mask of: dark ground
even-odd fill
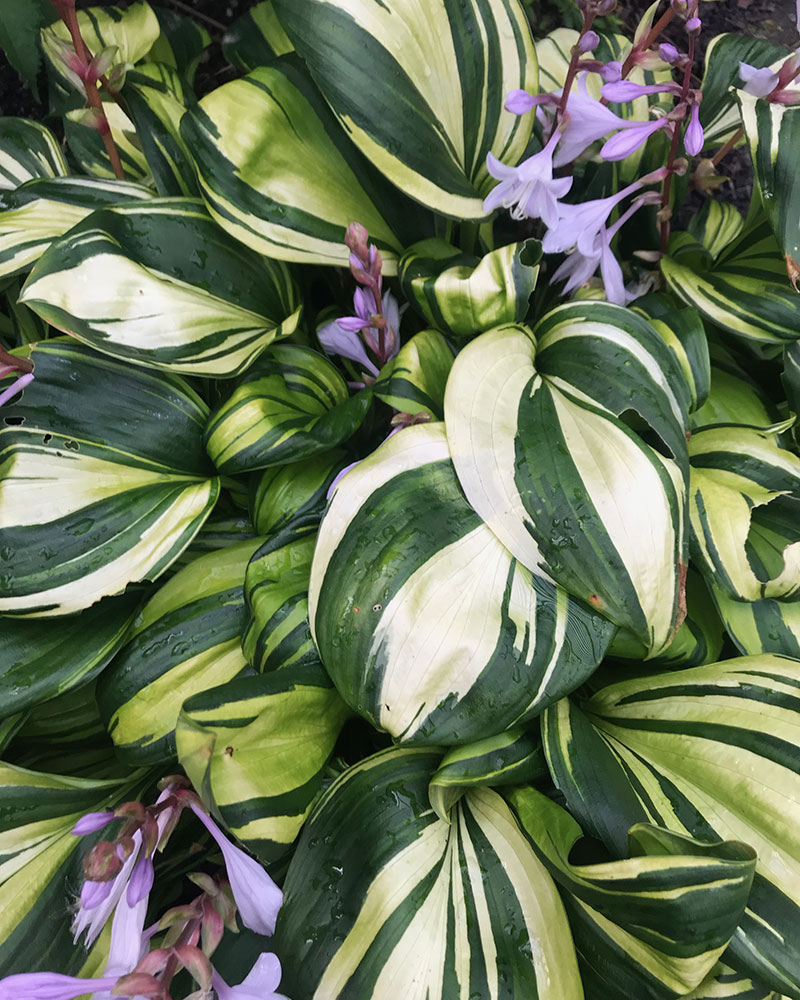
[[[795,0],[703,0],[700,7],[705,29],[700,37],[701,44],[719,33],[732,31],[770,40],[794,47],[798,44],[798,33],[794,22]],[[229,79],[235,73],[224,60],[219,43],[225,26],[250,7],[256,0],[156,0],[162,4],[192,14],[203,22],[214,38],[198,71],[196,83],[199,96]],[[0,114],[42,118],[45,110],[0,54]],[[748,154],[743,148],[733,151],[724,161],[724,173],[730,177],[730,184],[723,186],[718,195],[746,210],[752,188],[752,171]],[[544,32],[578,15],[574,0],[523,0],[533,14],[532,22]],[[620,0],[616,16],[631,33],[648,4],[645,0]],[[113,0],[79,0],[79,6],[109,5]],[[679,29],[673,40],[681,47],[683,40]],[[48,122],[56,132],[60,131],[58,122]],[[122,6],[126,0],[116,0]]]

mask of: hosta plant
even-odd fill
[[[151,1000],[583,1000],[800,1000],[800,458],[795,415],[800,409],[800,51],[729,33],[709,38],[702,21],[713,0],[655,0],[628,35],[612,0],[559,0],[566,24],[541,36],[539,0],[261,0],[226,27],[183,4],[40,2],[22,5],[0,32],[7,55],[46,103],[39,121],[0,117],[0,898],[0,1000],[136,997]],[[726,156],[736,149],[751,161],[755,191],[744,213],[725,197]],[[220,42],[228,70],[198,86],[197,69]]]

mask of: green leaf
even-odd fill
[[[76,974],[86,958],[85,950],[73,944],[65,903],[81,880],[82,838],[73,836],[70,831],[79,818],[87,812],[113,807],[136,791],[141,784],[142,772],[130,774],[123,780],[100,781],[38,773],[0,762],[0,835],[3,845],[0,873],[0,976],[48,970]]]
[[[145,0],[138,0],[125,9],[113,6],[89,8],[78,10],[78,22],[84,43],[93,56],[107,48],[114,48],[118,50],[115,64],[135,64],[145,57],[160,34],[159,22],[153,10]],[[63,71],[63,65],[59,57],[60,52],[59,41],[71,43],[70,31],[61,20],[56,20],[53,24],[42,30],[41,37],[43,50],[57,74],[69,85],[69,79]]]
[[[741,654],[756,655],[762,653],[773,653],[800,658],[800,602],[768,599],[752,601],[740,601],[729,596],[722,588],[715,585],[713,580],[709,580],[709,587],[727,631]]]
[[[87,126],[84,120],[85,108],[66,112],[63,121],[64,131],[71,158],[77,163],[82,172],[101,179],[111,179],[116,176],[106,148],[98,129]],[[126,178],[152,188],[153,181],[147,160],[142,150],[142,144],[132,121],[117,103],[104,94],[102,98],[104,112],[111,128],[111,134],[118,152]]]
[[[662,272],[670,289],[677,297],[698,310],[705,320],[744,339],[750,345],[776,349],[789,341],[797,339],[800,326],[800,299],[787,279],[784,261],[768,222],[762,218],[757,218],[714,259],[688,234],[675,234],[669,254],[661,259]]]
[[[249,507],[253,523],[259,534],[267,536],[280,535],[289,538],[316,531],[326,506],[328,491],[334,479],[346,462],[345,453],[338,448],[292,464],[268,468],[250,477]]]
[[[373,388],[377,397],[398,411],[412,414],[427,413],[433,419],[443,418],[445,386],[453,363],[453,352],[444,337],[437,330],[423,330],[415,335],[401,347],[397,355],[384,365]]]
[[[448,384],[444,403],[447,434],[459,482],[472,506],[520,564],[551,577],[568,591],[637,636],[653,656],[668,644],[681,619],[685,492],[684,477],[688,471],[685,435],[690,394],[677,360],[654,329],[634,312],[604,303],[586,302],[561,306],[544,316],[533,332],[522,326],[502,327],[479,336],[458,354]],[[672,457],[666,458],[620,417],[624,414],[647,434],[648,425]]]
[[[349,252],[344,243],[345,229],[353,220],[363,223],[383,257],[385,275],[396,273],[397,261],[406,245],[432,234],[432,216],[404,197],[381,176],[346,135],[296,58],[287,55],[268,67],[258,68],[244,78],[218,87],[186,115],[181,126],[182,135],[193,156],[201,190],[212,215],[222,228],[260,253],[280,259],[312,263],[347,265]]]
[[[3,638],[0,654],[0,718],[24,710],[89,681],[102,671],[122,644],[140,602],[139,595],[131,594],[116,598],[110,598],[70,618],[50,621],[5,619],[0,626]]]
[[[796,291],[800,291],[800,186],[797,181],[797,151],[800,146],[800,108],[759,99],[743,91],[737,91],[743,124],[752,159],[757,184],[763,207],[784,255],[787,271]],[[795,81],[790,87],[800,100],[800,88]]]
[[[64,176],[69,172],[60,146],[50,130],[37,122],[18,117],[0,117],[0,189],[11,190],[32,179]]]
[[[433,0],[394,0],[390,5],[369,0],[272,0],[280,22],[345,130],[361,151],[400,190],[439,213],[459,219],[484,219],[483,199],[493,185],[485,164],[488,152],[509,163],[518,163],[526,149],[533,126],[532,115],[513,116],[502,109],[506,92],[519,87],[537,94],[537,64],[526,16],[518,0]]]
[[[709,842],[736,840],[751,845],[758,854],[755,879],[745,914],[724,957],[725,963],[791,997],[800,997],[800,951],[793,930],[800,918],[800,751],[800,661],[773,655],[763,655],[637,678],[603,687],[579,708],[564,700],[545,713],[543,720],[544,745],[553,778],[583,829],[602,840],[615,857],[625,857],[628,828],[639,822],[651,823]]]
[[[222,40],[222,49],[225,57],[231,65],[243,72],[247,73],[270,62],[276,57],[293,52],[293,47],[281,25],[275,12],[272,0],[257,3],[234,21],[227,29]]]
[[[769,986],[755,982],[745,975],[737,972],[722,963],[718,963],[704,983],[683,1000],[782,1000]]]
[[[180,76],[176,69],[161,63],[146,63],[127,74],[125,89],[126,106],[133,122],[158,193],[164,196],[197,196],[199,192],[190,154],[180,135],[180,121],[186,110],[186,98]]]
[[[690,392],[689,412],[692,413],[705,404],[710,389],[711,373],[708,343],[699,314],[692,308],[679,308],[670,296],[662,294],[648,294],[637,299],[634,309],[642,315],[658,333],[675,356]]]
[[[0,431],[0,513],[4,558],[0,575],[0,613],[39,616],[68,614],[90,606],[103,597],[121,593],[130,582],[159,577],[190,542],[214,506],[220,488],[202,449],[202,430],[208,410],[203,402],[181,379],[119,363],[78,344],[48,340],[32,347],[36,378],[22,395],[3,408],[4,427]]]
[[[401,741],[442,745],[471,743],[523,723],[587,678],[600,661],[613,630],[603,618],[571,600],[563,590],[517,562],[465,500],[452,466],[443,424],[422,424],[401,430],[339,481],[322,522],[312,565],[309,606],[312,633],[323,661],[347,704],[377,727]]]
[[[73,688],[31,709],[15,738],[10,755],[15,763],[41,770],[52,770],[58,773],[71,773],[75,756],[84,751],[104,751],[105,755],[113,754],[113,746],[107,736],[97,705],[95,680],[93,679],[79,687]],[[98,768],[92,776],[98,778],[113,777]],[[54,767],[45,762],[51,759],[58,754],[62,761]],[[129,768],[118,765],[118,770],[128,774]]]
[[[206,521],[190,544],[172,566],[171,570],[178,570],[200,556],[223,549],[235,544],[253,539],[254,543],[266,533],[255,529],[246,515],[223,513],[218,506]]]
[[[694,432],[689,443],[692,470],[690,482],[690,516],[693,560],[700,570],[730,596],[738,600],[753,601],[769,598],[794,600],[800,590],[800,533],[798,529],[800,506],[800,458],[776,444],[773,434],[752,428],[723,426]]]
[[[367,389],[351,397],[344,380],[332,363],[322,355],[305,347],[284,344],[274,346],[263,354],[226,400],[214,409],[209,419],[205,437],[208,452],[221,474],[229,475],[301,461],[328,451],[349,438],[360,426],[371,404],[371,391]]]
[[[791,53],[786,47],[767,40],[734,34],[720,34],[710,40],[705,57],[705,69],[702,84],[703,99],[700,108],[700,121],[703,127],[706,148],[714,148],[723,145],[741,126],[741,117],[734,88],[739,84],[739,63],[744,62],[759,68],[769,66],[778,59]]]
[[[15,274],[29,269],[56,238],[62,235],[97,209],[109,204],[151,198],[153,193],[139,185],[123,181],[105,181],[64,177],[51,179],[36,179],[23,183],[17,190],[0,192],[0,277]]]
[[[40,95],[39,86],[42,57],[40,38],[40,30],[56,19],[57,15],[49,0],[28,0],[24,3],[19,3],[14,0],[4,0],[2,15],[0,19],[0,45],[12,66],[27,83],[35,97]]]
[[[283,962],[282,989],[292,996],[330,1000],[384,1000],[389,995],[443,1000],[464,996],[510,1000],[523,997],[541,1000],[582,1000],[583,994],[569,929],[556,889],[501,796],[487,788],[470,789],[455,807],[450,824],[438,819],[428,804],[428,783],[441,757],[436,751],[392,748],[352,766],[330,786],[306,824],[288,870],[274,944]]]
[[[162,764],[175,758],[175,725],[183,702],[192,695],[231,680],[247,666],[241,647],[240,637],[245,620],[243,585],[246,566],[260,539],[251,540],[199,557],[166,582],[143,606],[123,647],[98,683],[98,703],[121,760],[136,765]]]
[[[740,235],[744,227],[744,220],[738,209],[732,204],[707,199],[699,211],[689,219],[688,231],[708,252],[715,260],[722,251]]]
[[[793,427],[793,434],[796,444],[800,438],[800,426],[798,426],[798,417],[800,417],[800,344],[794,342],[785,348],[783,357],[784,367],[781,379],[790,410],[795,416],[795,423]]]
[[[711,354],[710,389],[705,403],[691,415],[692,432],[716,425],[733,424],[758,428],[767,431],[779,422],[779,412],[769,397],[732,353],[720,343],[712,341],[710,345]],[[796,343],[786,347],[786,357],[796,347]]]
[[[409,248],[400,260],[399,275],[404,296],[430,325],[449,335],[468,337],[503,324],[523,321],[527,315],[529,299],[536,285],[541,254],[540,244],[533,240],[510,244],[492,251],[482,257],[464,253],[442,239],[428,239]]]
[[[572,864],[569,856],[584,834],[567,811],[533,788],[519,788],[506,794],[535,850],[558,885],[573,933],[584,985],[592,998],[630,997],[645,1000],[669,1000],[683,996],[704,981],[727,946],[744,913],[756,866],[756,852],[744,843],[727,842],[712,845],[643,823],[630,828],[628,854],[624,859],[592,864]]]
[[[263,259],[220,232],[197,200],[155,199],[136,205],[119,205],[93,214],[50,248],[28,278],[20,299],[46,320],[98,350],[139,365],[187,374],[231,377],[246,369],[272,340],[289,335],[296,328],[301,312],[299,295],[289,271],[282,263]]]
[[[211,37],[205,28],[191,17],[167,7],[156,6],[154,10],[159,23],[161,33],[151,47],[147,55],[147,60],[168,65],[176,70],[187,87],[191,87],[195,76],[196,70],[204,51],[211,42]]]
[[[281,856],[291,846],[320,792],[325,767],[341,729],[350,713],[318,662],[287,667],[276,673],[244,677],[191,697],[184,705],[176,731],[179,761],[213,812],[239,840],[266,862]]]
[[[647,666],[651,668],[689,667],[717,661],[722,651],[724,639],[724,628],[702,576],[689,566],[686,579],[686,617],[672,641],[658,656],[649,659]],[[608,649],[608,656],[631,660],[644,660],[647,655],[647,647],[635,639],[627,630],[619,629]]]
[[[492,787],[515,785],[546,778],[548,773],[538,729],[516,727],[501,734],[463,746],[449,749],[431,779],[429,793],[432,805],[440,818],[448,821],[452,807],[468,788],[486,785]]]
[[[301,537],[285,532],[271,538],[254,553],[247,567],[245,578],[245,597],[249,617],[242,633],[242,648],[248,662],[259,672],[266,672],[294,665],[317,663],[319,658],[311,637],[308,613],[308,599],[309,577],[316,536],[307,534]]]

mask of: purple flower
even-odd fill
[[[280,982],[281,974],[281,967],[278,958],[273,954],[264,952],[258,958],[242,983],[235,987],[228,986],[216,970],[212,971],[212,985],[217,994],[218,1000],[286,1000],[283,996],[275,992]]]
[[[71,833],[76,836],[81,836],[93,833],[102,829],[115,819],[113,811],[100,811],[98,812],[91,812],[82,817],[75,825],[72,829]]]
[[[332,355],[338,355],[353,361],[360,365],[373,376],[377,377],[379,373],[378,369],[368,356],[364,345],[357,333],[343,329],[338,320],[333,320],[318,329],[317,334],[320,343],[327,354]]]
[[[141,830],[136,830],[132,836],[134,848],[126,859],[117,875],[107,882],[95,882],[87,879],[82,888],[79,908],[73,920],[72,929],[75,942],[86,930],[85,947],[91,947],[125,893],[138,858],[142,842]]]
[[[619,81],[605,84],[602,88],[602,93],[604,97],[613,102],[630,102],[640,97],[665,92],[680,93],[680,87],[674,83],[670,83],[647,85],[640,85],[628,80]]]
[[[696,103],[691,106],[690,119],[684,137],[684,145],[687,153],[693,156],[698,155],[702,150],[704,143],[704,134],[702,126],[699,119],[699,105]]]
[[[101,991],[109,991],[117,982],[118,976],[86,979],[48,972],[11,974],[0,980],[0,1000],[72,1000],[85,994],[96,994]]]
[[[771,71],[769,67],[757,68],[744,62],[739,62],[739,74],[744,83],[743,90],[755,97],[766,97],[778,86],[779,82],[778,74]]]
[[[0,394],[0,406],[2,406],[22,390],[33,381],[34,377],[33,373],[26,373],[15,380],[12,385]],[[7,374],[15,370],[9,367],[3,366],[0,369],[0,376]]]
[[[542,248],[545,253],[563,252],[577,246],[578,251],[587,256],[593,252],[598,234],[605,224],[611,211],[630,194],[642,187],[642,181],[636,181],[619,192],[606,198],[592,200],[578,204],[561,204],[558,223],[546,233],[542,242]]]
[[[561,135],[556,129],[543,149],[514,168],[504,164],[489,153],[487,157],[487,165],[490,175],[500,181],[484,200],[484,210],[487,214],[501,205],[509,209],[512,218],[519,220],[526,218],[542,218],[548,226],[554,225],[558,217],[558,200],[567,194],[572,184],[572,177],[553,179],[553,153]]]
[[[621,78],[622,63],[618,61],[613,60],[604,64],[599,71],[603,80],[607,83],[619,81]]]
[[[566,110],[566,123],[558,149],[552,161],[556,167],[572,162],[595,141],[618,129],[627,127],[629,123],[586,93],[585,78],[582,77],[577,88],[570,93]]]
[[[126,898],[120,901],[115,912],[112,924],[109,952],[103,978],[114,977],[118,978],[131,973],[147,952],[150,938],[157,929],[157,924],[146,934],[144,929],[148,900],[145,896],[133,906],[128,905]],[[96,1000],[114,1000],[111,991],[102,991],[96,994]]]
[[[621,267],[610,245],[619,230],[646,201],[639,199],[610,227],[599,229],[596,233],[591,247],[578,248],[572,252],[554,273],[551,283],[568,279],[562,293],[568,294],[586,283],[600,266],[607,301],[624,306],[633,296],[625,290]]]
[[[617,161],[628,157],[650,138],[658,130],[669,127],[669,122],[665,117],[651,121],[639,122],[628,122],[626,131],[619,132],[605,143],[599,153],[604,160]]]
[[[505,105],[505,109],[514,114],[519,115],[527,113],[534,107],[543,103],[548,103],[551,99],[551,95],[547,94],[543,95],[535,96],[524,90],[520,89],[516,89],[509,92],[506,98]]]
[[[259,863],[233,844],[205,811],[194,802],[189,802],[191,809],[207,829],[221,850],[232,892],[244,926],[267,937],[273,934],[277,917],[283,898],[282,892]]]

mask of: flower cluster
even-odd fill
[[[90,948],[111,918],[110,946],[103,977],[83,978],[48,972],[15,974],[0,980],[0,1000],[68,1000],[88,993],[100,1000],[121,996],[150,1000],[171,1000],[170,985],[177,972],[184,968],[199,986],[191,1000],[206,1000],[214,989],[219,1000],[286,1000],[276,993],[281,977],[280,963],[274,954],[262,953],[242,983],[231,988],[210,961],[226,929],[237,932],[236,913],[246,929],[271,937],[282,901],[282,892],[259,863],[233,844],[216,824],[182,776],[165,778],[160,796],[151,807],[137,801],[127,802],[112,810],[88,813],[71,831],[78,837],[96,833],[114,823],[121,823],[113,839],[98,841],[84,859],[85,878],[72,926],[75,942],[81,939]],[[144,927],[154,876],[153,855],[164,848],[185,808],[190,809],[215,841],[223,857],[224,872],[215,877],[200,872],[189,876],[202,891],[192,902],[171,909],[149,928]],[[161,935],[159,946],[151,949],[151,943]]]

